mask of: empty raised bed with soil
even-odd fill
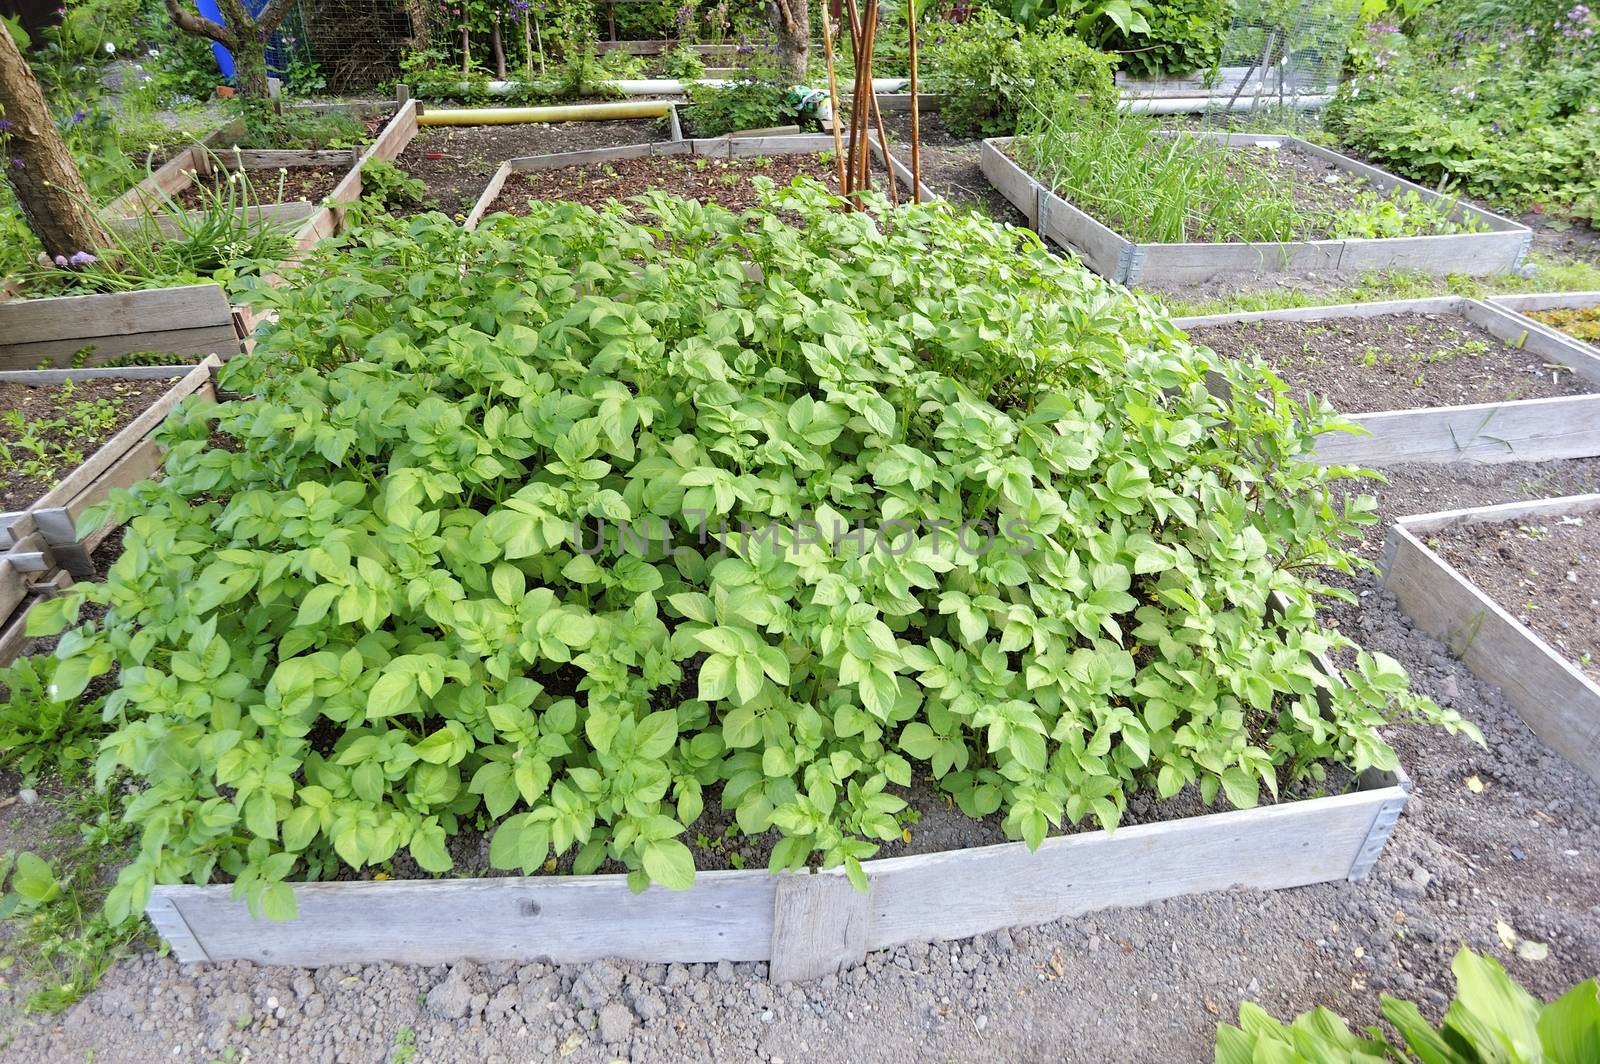
[[[1330,434],[1318,441],[1318,460],[1383,465],[1399,461],[1503,461],[1585,457],[1600,454],[1600,360],[1571,338],[1530,328],[1508,311],[1457,297],[1435,298],[1174,319],[1192,338],[1228,358],[1265,360],[1299,398],[1315,393],[1367,430],[1368,435]]]
[[[6,477],[0,500],[0,547],[9,547],[38,532],[54,563],[78,578],[94,573],[90,555],[110,531],[109,525],[80,534],[78,525],[85,511],[106,498],[113,489],[129,487],[159,470],[163,452],[152,434],[179,403],[193,394],[215,399],[212,375],[222,362],[213,355],[198,365],[9,372],[0,375],[0,401],[25,410],[23,425],[7,425],[0,433],[0,441],[12,449],[13,461],[26,459],[28,448],[22,445],[29,433],[58,448],[71,445],[77,454],[57,456],[46,470]],[[92,422],[94,431],[74,430],[71,420]],[[87,410],[75,404],[86,400],[94,405]],[[71,392],[61,386],[71,380]]]
[[[1411,269],[1434,273],[1494,274],[1515,268],[1531,243],[1532,232],[1514,221],[1449,198],[1348,157],[1294,137],[1201,132],[1193,135],[1254,152],[1249,165],[1260,166],[1268,152],[1286,153],[1274,158],[1307,200],[1328,201],[1366,186],[1380,193],[1411,194],[1447,211],[1453,220],[1470,223],[1480,231],[1433,235],[1379,238],[1308,236],[1304,239],[1275,242],[1136,242],[1037,180],[1011,156],[1013,137],[984,140],[979,163],[990,182],[1027,217],[1029,225],[1045,237],[1078,253],[1087,266],[1103,276],[1130,285],[1154,286],[1199,284],[1207,281],[1278,275],[1358,276],[1376,270]],[[1317,188],[1318,176],[1341,175],[1342,192],[1332,186]]]
[[[833,166],[823,162],[821,153],[835,150],[830,134],[799,134],[769,137],[732,137],[655,142],[506,160],[491,177],[463,224],[472,229],[492,210],[513,211],[530,199],[572,199],[593,205],[636,195],[653,188],[740,210],[756,203],[752,177],[765,175],[782,185],[802,174],[825,181],[830,189],[838,191]],[[898,159],[890,158],[901,200],[908,200],[910,172]],[[884,190],[884,157],[874,137],[868,141],[876,170],[874,188]],[[923,184],[923,202],[938,198]]]
[[[1477,677],[1501,687],[1509,701],[1540,737],[1592,777],[1600,781],[1600,686],[1592,670],[1596,645],[1596,601],[1600,587],[1595,578],[1593,532],[1556,539],[1550,529],[1600,525],[1600,493],[1445,511],[1400,518],[1389,533],[1384,563],[1384,583],[1418,627],[1443,642]],[[1538,527],[1552,540],[1541,547],[1525,547],[1514,538]],[[1560,640],[1565,649],[1557,648],[1524,619],[1547,613],[1533,624]]]
[[[666,132],[653,119],[543,124],[430,127],[414,139],[397,158],[397,165],[426,186],[428,203],[402,215],[435,208],[451,215],[471,211],[487,181],[493,177],[505,160],[546,154],[635,144],[665,138]]]
[[[782,155],[728,160],[703,158],[640,158],[510,175],[489,210],[523,214],[529,200],[564,200],[598,207],[611,200],[623,200],[654,190],[740,211],[757,205],[756,177],[764,177],[783,187],[799,176],[812,177],[838,192],[834,167],[817,155]]]

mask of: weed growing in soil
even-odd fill
[[[104,438],[119,421],[126,397],[111,395],[91,399],[73,398],[78,387],[70,380],[54,386],[57,396],[52,404],[54,411],[51,416],[26,416],[19,409],[0,412],[0,494],[9,491],[15,483],[28,481],[52,482],[84,461],[83,441]]]
[[[568,852],[579,874],[616,861],[635,885],[691,886],[693,857],[680,838],[716,800],[747,834],[779,829],[769,867],[842,866],[859,886],[878,841],[901,837],[912,773],[925,772],[971,816],[993,814],[1031,847],[1065,823],[1116,824],[1134,790],[1253,805],[1337,761],[1358,771],[1397,764],[1378,728],[1397,718],[1476,730],[1408,689],[1401,666],[1317,625],[1318,569],[1361,564],[1338,544],[1371,519],[1370,499],[1343,506],[1330,487],[1353,472],[1304,462],[1317,433],[1345,425],[1326,405],[1300,406],[1263,366],[1221,361],[1187,342],[1153,305],[1052,256],[1034,236],[936,206],[851,212],[813,181],[778,190],[761,178],[762,208],[744,215],[655,194],[636,223],[619,211],[543,202],[467,233],[436,217],[369,229],[348,247],[315,251],[286,286],[252,293],[277,324],[224,372],[243,400],[183,407],[164,429],[167,479],[113,495],[109,515],[127,523],[123,552],[102,584],[83,584],[33,610],[33,632],[65,629],[55,681],[63,698],[118,667],[97,775],[138,779],[123,816],[142,844],[106,902],[111,921],[140,911],[154,882],[223,880],[271,918],[295,913],[290,882],[407,860],[433,875],[452,869],[451,837],[480,821],[492,827],[491,864],[532,874]],[[1325,673],[1317,656],[1348,649],[1352,667]],[[72,625],[88,602],[106,606],[105,621]],[[1205,387],[1210,372],[1231,383],[1226,401]]]

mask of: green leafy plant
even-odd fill
[[[463,232],[438,215],[368,228],[356,243],[314,250],[284,284],[243,293],[275,323],[224,374],[240,400],[182,407],[163,429],[166,479],[115,494],[93,518],[125,521],[124,551],[102,583],[82,583],[31,612],[31,632],[63,631],[55,682],[63,698],[117,667],[96,773],[136,781],[123,818],[142,845],[106,901],[112,921],[140,911],[154,882],[223,880],[271,918],[296,911],[290,882],[409,859],[428,874],[452,870],[451,836],[483,829],[493,866],[535,874],[565,854],[580,875],[614,861],[635,888],[691,886],[694,855],[680,839],[716,801],[747,835],[776,831],[769,868],[843,867],[856,884],[880,841],[902,837],[906,789],[919,773],[974,817],[998,812],[1008,833],[1034,846],[1070,822],[1114,826],[1138,789],[1249,806],[1346,765],[1355,772],[1397,764],[1378,730],[1391,720],[1426,720],[1476,736],[1471,724],[1408,691],[1401,666],[1317,624],[1318,569],[1362,564],[1337,544],[1372,518],[1371,501],[1340,505],[1331,486],[1352,471],[1305,462],[1317,433],[1345,425],[1326,406],[1301,407],[1264,366],[1214,361],[1143,300],[1051,255],[1032,235],[934,205],[853,212],[811,180],[778,191],[758,176],[761,207],[745,216],[654,192],[628,213],[541,201]],[[1349,651],[1350,669],[1323,671],[1322,652]],[[105,607],[103,620],[74,623],[87,602]],[[1231,384],[1227,400],[1206,389],[1212,373]]]
[[[1082,97],[1089,109],[1113,109],[1117,96],[1112,73],[1116,59],[1085,45],[1064,21],[1049,18],[1030,31],[988,9],[981,9],[963,23],[938,27],[927,47],[926,91],[943,96],[941,116],[948,129],[959,134],[1011,135],[1029,100],[1053,90]]]
[[[424,203],[427,192],[426,185],[420,180],[410,175],[395,163],[380,159],[374,158],[368,160],[361,173],[362,191],[362,201],[380,211],[419,207]]]
[[[686,94],[692,106],[682,112],[685,121],[694,136],[711,137],[746,129],[769,127],[793,120],[796,114],[785,106],[786,91],[774,82],[742,78],[719,85],[696,84],[688,85]]]
[[[1322,1006],[1285,1025],[1252,1003],[1241,1004],[1239,1026],[1219,1025],[1215,1056],[1216,1064],[1256,1064],[1264,1060],[1292,1064],[1323,1064],[1334,1061],[1368,1064],[1477,1064],[1492,1061],[1508,1064],[1577,1064],[1600,1059],[1600,984],[1590,978],[1550,1004],[1542,1004],[1513,981],[1495,959],[1463,948],[1452,961],[1458,991],[1438,1029],[1424,1018],[1414,1003],[1382,995],[1382,1015],[1401,1037],[1394,1043],[1378,1028],[1368,1028],[1364,1037],[1353,1032],[1342,1018]]]
[[[662,71],[664,76],[684,82],[701,80],[705,74],[705,65],[698,52],[686,45],[681,43],[662,56]]]
[[[77,385],[70,380],[52,387],[51,413],[26,416],[19,410],[0,412],[0,491],[12,491],[19,482],[40,481],[48,484],[84,461],[86,444],[104,441],[118,422],[125,400],[122,396],[107,396],[91,399],[77,398]],[[0,683],[4,683],[4,671],[0,669]]]

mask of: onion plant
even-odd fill
[[[1235,241],[1262,242],[1294,240],[1299,221],[1290,184],[1274,182],[1268,174],[1234,163],[1226,149],[1189,134],[1162,132],[1154,120],[1116,110],[1087,108],[1073,96],[1062,94],[1028,108],[1019,123],[1017,158],[1038,179],[1093,216],[1135,242]]]
[[[257,261],[278,262],[292,249],[288,226],[254,210],[264,202],[283,202],[288,171],[279,169],[275,200],[263,202],[242,166],[228,170],[214,154],[213,166],[228,176],[216,185],[196,180],[193,185],[199,196],[199,206],[188,210],[163,189],[157,202],[144,204],[138,217],[108,225],[112,246],[93,252],[83,251],[42,263],[31,279],[40,287],[92,292],[112,292],[197,283],[215,278],[227,268],[251,270]],[[152,161],[147,155],[146,170],[151,173]]]

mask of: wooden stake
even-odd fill
[[[875,92],[871,92],[869,96],[873,117],[875,122],[879,145],[884,157],[886,180],[891,206],[898,206],[898,196],[893,166],[889,159],[889,146],[880,107],[877,102]]]
[[[823,31],[823,38],[829,91],[833,115],[831,124],[835,148],[835,161],[839,190],[843,195],[846,191],[845,162],[840,124],[843,112],[842,102],[838,94],[832,42],[833,26],[826,2],[820,9]]]
[[[909,61],[911,146],[911,194],[913,203],[921,203],[920,137],[917,21],[915,0],[907,0]]]

